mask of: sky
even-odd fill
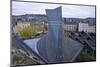
[[[54,4],[40,3],[26,2],[14,2],[13,0],[12,5],[12,15],[16,15],[31,14],[46,14],[45,9],[54,9],[60,6],[62,6],[62,17],[67,17],[80,18],[95,17],[95,7],[93,6],[87,6],[73,5],[68,5],[58,4]]]

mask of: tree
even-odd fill
[[[24,39],[31,38],[31,37],[36,35],[37,33],[37,28],[34,26],[29,26],[27,27],[23,27],[23,28],[19,30],[19,34],[20,38]]]

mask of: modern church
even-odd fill
[[[37,44],[37,48],[39,52],[40,56],[42,56],[46,61],[47,59],[48,63],[58,63],[69,62],[73,62],[75,59],[79,54],[83,47],[82,44],[79,43],[67,37],[64,37],[64,31],[62,27],[63,22],[62,19],[62,7],[57,7],[59,8],[51,9],[47,9],[45,10],[46,12],[47,17],[48,21],[48,29],[49,27],[48,32],[48,34],[43,37],[39,40]]]

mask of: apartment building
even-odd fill
[[[81,21],[78,25],[78,31],[80,32],[84,31],[85,32],[93,32],[94,34],[95,30],[95,25],[92,25],[92,26],[87,23],[81,23]]]
[[[64,30],[69,31],[73,31],[71,32],[76,31],[77,31],[77,24],[73,23],[68,23],[64,24]]]

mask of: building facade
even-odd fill
[[[90,32],[94,33],[95,31],[95,25],[92,25],[92,26],[87,23],[81,23],[81,21],[78,25],[78,31],[80,32],[84,31],[85,32]]]
[[[88,32],[92,32],[95,33],[96,32],[95,28],[96,29],[95,25],[91,26],[89,24],[88,29],[87,33]]]
[[[77,24],[64,24],[64,30],[73,32],[78,30],[77,29],[77,27],[78,29]]]
[[[88,23],[82,23],[80,22],[78,26],[78,31],[81,32],[83,31],[86,32],[88,31]]]

